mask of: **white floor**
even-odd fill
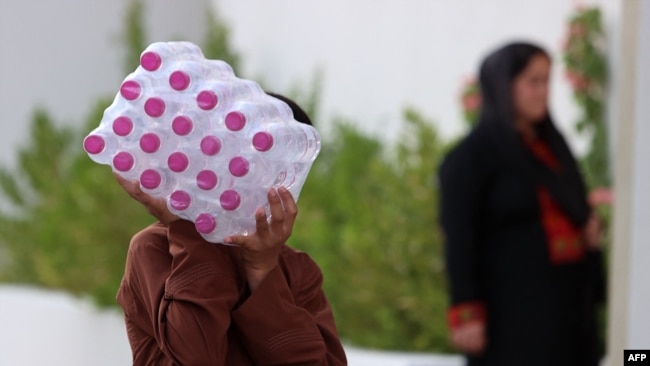
[[[0,365],[15,366],[49,365],[84,366],[88,365],[101,366],[131,365],[130,352],[121,316],[118,311],[110,310],[99,311],[86,300],[75,298],[65,293],[27,287],[6,285],[0,285]],[[459,356],[444,356],[432,354],[420,354],[380,351],[346,347],[349,365],[354,366],[459,366],[464,364]]]

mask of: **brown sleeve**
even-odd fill
[[[301,282],[300,290],[294,299],[282,269],[278,267],[268,274],[261,284],[239,308],[232,313],[232,319],[245,340],[248,353],[257,365],[347,365],[346,357],[337,333],[332,311],[322,290],[322,274],[316,264],[305,255],[301,255],[301,260],[294,263],[299,266]]]
[[[166,281],[163,299],[160,304],[156,338],[162,351],[178,365],[225,365],[228,347],[227,334],[230,323],[230,312],[239,300],[239,292],[234,277],[234,269],[231,260],[220,247],[202,240],[191,222],[180,220],[170,224],[168,233],[170,252],[173,258],[171,272]]]
[[[133,365],[166,365],[160,359],[161,353],[154,336],[157,326],[157,315],[162,296],[165,281],[169,274],[171,263],[167,238],[167,228],[158,223],[150,226],[137,233],[131,240],[127,256],[124,275],[116,299],[123,309],[129,343],[132,351],[133,359]]]

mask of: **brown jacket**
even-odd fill
[[[307,254],[285,247],[280,255],[280,265],[270,273],[252,294],[249,290],[237,247],[209,243],[202,239],[190,221],[178,220],[167,227],[159,223],[153,224],[134,236],[129,247],[124,277],[116,298],[124,311],[128,336],[132,351],[134,365],[225,365],[229,366],[250,365],[347,365],[346,357],[337,333],[331,309],[321,288],[322,276],[319,268]]]

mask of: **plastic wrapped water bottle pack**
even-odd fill
[[[194,222],[197,230],[208,241],[220,244],[227,235],[247,235],[255,230],[254,212],[259,207],[265,207],[269,215],[266,194],[270,187],[286,187],[297,200],[312,164],[320,150],[320,136],[312,126],[295,121],[289,105],[265,93],[257,83],[237,77],[230,66],[223,61],[206,59],[198,46],[188,42],[158,42],[143,51],[138,68],[125,78],[112,104],[106,109],[98,127],[84,139],[83,147],[94,162],[108,165],[123,178],[139,181],[143,191],[152,196],[164,198],[170,211],[180,217]]]

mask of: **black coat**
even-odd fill
[[[546,185],[550,192],[562,194],[562,184],[552,183],[563,179],[550,177],[526,148],[514,146],[504,149],[490,129],[479,126],[448,154],[439,171],[439,181],[441,192],[440,219],[446,239],[445,255],[452,305],[469,301],[484,301],[487,312],[487,350],[481,358],[469,358],[469,365],[557,366],[596,365],[599,356],[595,306],[596,301],[602,299],[604,290],[600,252],[589,252],[583,261],[560,265],[551,264],[544,231],[540,218],[540,210],[536,190],[540,184]],[[556,150],[562,161],[562,151]]]

